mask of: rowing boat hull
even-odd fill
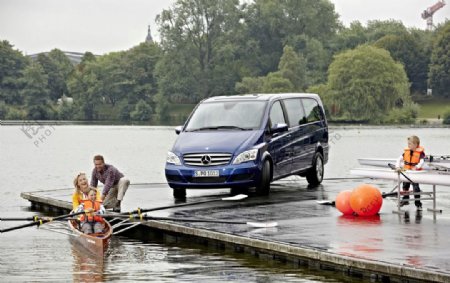
[[[441,173],[437,172],[436,173],[428,171],[404,171],[403,173],[412,181],[416,183],[423,184],[450,186],[450,174]],[[410,182],[401,174],[399,175],[398,173],[390,169],[366,168],[358,168],[350,170],[350,174],[357,176],[361,176],[365,177],[381,179],[392,180],[396,181],[400,179],[401,182]]]
[[[388,164],[392,164],[394,165],[394,167],[397,162],[397,160],[395,159],[381,158],[359,158],[358,161],[360,165],[374,166],[379,167],[383,167],[390,168]],[[423,169],[428,170],[435,170],[439,168],[445,169],[446,168],[450,168],[450,161],[430,162],[426,159],[424,164]]]
[[[108,248],[110,239],[112,235],[112,228],[108,221],[105,221],[105,227],[103,235],[94,236],[96,235],[85,234],[76,228],[78,225],[75,220],[68,220],[68,224],[70,228],[75,235],[76,236],[72,237],[73,241],[82,246],[92,253],[98,256],[102,257]]]

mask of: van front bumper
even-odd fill
[[[256,186],[259,179],[260,181],[261,169],[254,162],[248,162],[244,164],[224,166],[205,167],[183,166],[170,164],[166,164],[165,175],[168,183],[171,188],[223,188],[246,187],[251,187]],[[218,170],[219,174],[218,176],[208,177],[195,177],[195,171],[207,171],[209,170]]]

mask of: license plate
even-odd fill
[[[194,177],[219,177],[219,170],[198,170],[194,172]]]

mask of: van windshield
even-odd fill
[[[259,129],[261,124],[266,102],[264,101],[214,101],[216,102],[201,103],[196,109],[189,121],[185,129],[187,131],[212,130],[225,129],[250,130]]]

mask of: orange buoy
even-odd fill
[[[353,214],[354,210],[351,208],[350,203],[350,197],[353,191],[347,190],[339,193],[336,198],[335,203],[336,208],[344,215],[349,215]]]
[[[381,193],[376,187],[367,184],[363,184],[354,189],[350,197],[350,205],[353,210],[357,215],[362,216],[371,216],[377,214],[380,210],[383,202]]]

